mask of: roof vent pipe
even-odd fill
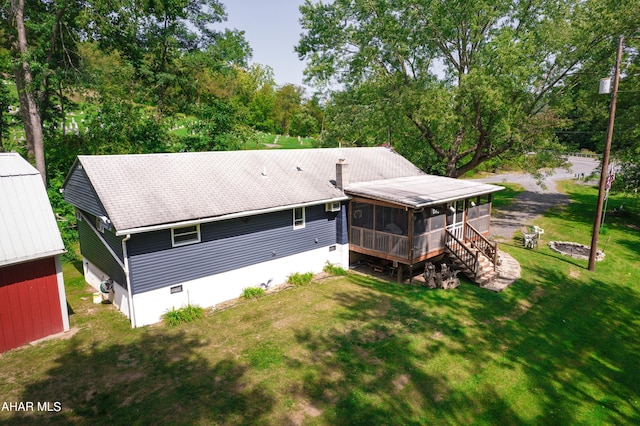
[[[339,159],[336,165],[336,187],[341,190],[344,190],[345,187],[349,185],[349,180],[348,165],[344,159]]]

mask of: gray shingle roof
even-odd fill
[[[56,255],[64,252],[64,246],[39,172],[16,153],[0,153],[0,266],[3,266]]]
[[[249,211],[257,211],[306,203],[321,202],[344,197],[344,193],[335,187],[336,161],[343,158],[349,165],[349,179],[350,183],[419,175],[424,174],[402,156],[386,148],[349,148],[212,152],[99,156],[79,156],[78,159],[115,227],[119,231],[157,225],[210,218]]]

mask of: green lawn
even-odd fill
[[[499,185],[505,188],[498,192],[493,194],[492,199],[492,208],[498,210],[511,204],[516,196],[522,192],[524,192],[524,188],[521,184],[507,183],[500,183]]]
[[[601,236],[601,249],[607,243],[605,260],[597,264],[595,274],[586,270],[587,262],[560,256],[541,244],[538,250],[525,250],[517,244],[500,246],[521,262],[524,277],[502,293],[493,293],[468,284],[446,291],[381,281],[361,275],[327,278],[257,299],[241,300],[235,307],[208,314],[204,319],[176,327],[154,326],[133,330],[113,306],[92,304],[91,290],[83,284],[78,265],[66,264],[64,269],[72,323],[78,333],[65,340],[54,340],[0,354],[0,404],[5,401],[60,401],[61,413],[0,413],[0,423],[20,425],[46,418],[53,424],[342,424],[580,424],[640,424],[640,229],[637,212],[629,201],[630,212],[607,221],[607,233]],[[566,184],[565,188],[574,201],[565,210],[553,212],[541,220],[545,240],[567,240],[588,243],[596,192],[595,188]],[[624,201],[613,196],[610,204]]]
[[[243,145],[243,149],[260,149],[271,148],[294,149],[299,149],[312,148],[315,140],[312,138],[302,138],[298,139],[298,137],[286,136],[271,134],[269,133],[257,132]]]

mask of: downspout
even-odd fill
[[[126,242],[131,238],[131,234],[127,234],[125,238],[123,238],[122,242],[124,269],[125,276],[129,302],[128,304],[129,310],[129,317],[131,322],[132,328],[136,328],[135,311],[133,304],[133,300],[132,293],[129,270],[129,263]]]
[[[345,195],[344,190],[349,184],[349,166],[345,159],[338,159],[336,165],[336,182],[335,187]],[[345,223],[341,223],[342,227],[347,226],[347,270],[350,262],[351,224],[351,202],[349,201],[346,207],[346,217]],[[341,260],[344,261],[344,255]]]
[[[408,219],[408,239],[409,243],[408,244],[409,252],[410,274],[409,283],[412,284],[413,277],[414,259],[414,231],[415,209],[410,209],[412,210],[407,209]]]

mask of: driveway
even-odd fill
[[[498,184],[507,182],[521,184],[526,190],[519,194],[511,205],[502,208],[493,215],[491,225],[491,234],[498,239],[512,239],[515,232],[524,226],[531,225],[546,211],[552,208],[568,204],[569,199],[566,195],[559,192],[556,187],[556,181],[574,179],[576,175],[584,174],[587,178],[599,165],[599,160],[580,157],[569,157],[570,170],[560,169],[555,169],[553,174],[543,179],[543,186],[539,185],[534,178],[527,174],[517,173],[494,174],[483,178],[474,180],[485,183],[493,183]]]

